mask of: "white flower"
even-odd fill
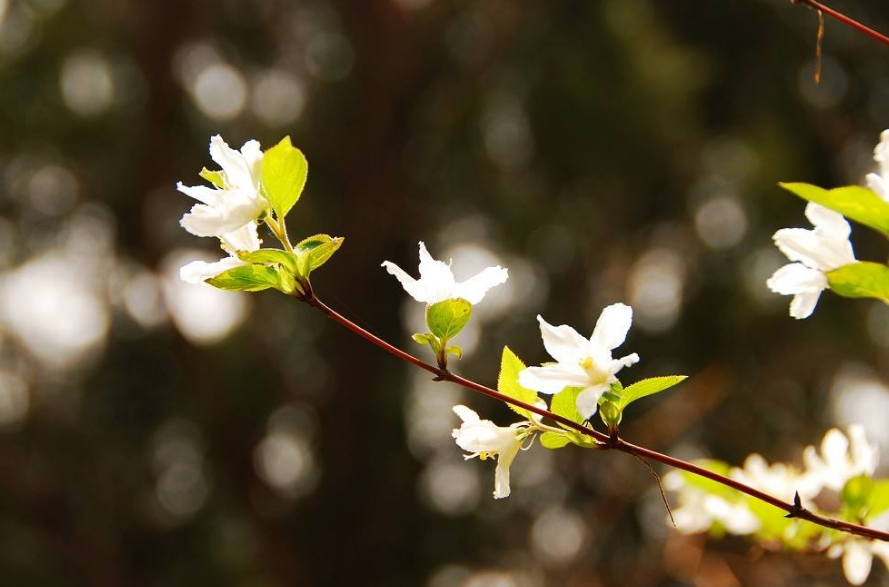
[[[452,410],[464,421],[459,429],[454,429],[452,435],[458,446],[471,454],[463,456],[467,460],[478,456],[483,460],[490,457],[497,456],[497,465],[495,473],[495,482],[494,497],[499,499],[510,496],[510,478],[509,469],[522,445],[525,435],[524,428],[528,422],[515,423],[508,427],[499,427],[489,420],[481,420],[475,411],[458,404]]]
[[[889,201],[889,130],[884,130],[880,136],[880,142],[876,147],[874,151],[874,159],[879,165],[879,173],[871,173],[866,176],[867,186],[885,200]]]
[[[733,503],[719,496],[708,494],[703,490],[688,484],[683,473],[679,471],[672,471],[663,478],[665,488],[678,493],[678,507],[673,508],[673,517],[677,530],[684,533],[691,534],[709,530],[714,522],[719,522],[730,534],[741,535],[751,534],[760,528],[762,522],[742,503]]]
[[[252,221],[235,231],[221,236],[222,248],[228,252],[229,256],[212,263],[201,261],[194,261],[180,268],[180,278],[185,282],[197,284],[231,269],[246,264],[237,257],[237,251],[257,251],[262,243],[258,236],[256,223]]]
[[[743,468],[733,467],[729,475],[736,480],[789,502],[794,501],[794,495],[798,492],[804,506],[809,499],[816,497],[818,492],[804,483],[804,475],[791,466],[783,463],[776,463],[770,464],[760,455],[755,453],[748,456],[745,460]]]
[[[497,266],[487,268],[464,282],[457,283],[449,265],[433,259],[428,252],[424,243],[420,241],[419,246],[420,262],[419,267],[420,279],[416,280],[394,264],[388,261],[382,263],[389,273],[397,278],[407,293],[420,302],[424,302],[430,305],[449,299],[462,298],[474,305],[481,301],[489,289],[506,282],[508,275],[507,269]]]
[[[853,585],[861,585],[868,579],[872,566],[874,554],[882,559],[885,565],[889,566],[889,543],[874,540],[872,541],[857,537],[851,537],[842,542],[831,545],[828,551],[828,556],[835,559],[842,555],[844,574],[848,582]]]
[[[193,206],[190,212],[183,216],[180,223],[187,231],[197,236],[212,236],[221,237],[236,231],[259,217],[268,204],[259,191],[261,162],[263,155],[258,142],[254,140],[246,142],[239,151],[232,150],[218,134],[210,139],[210,156],[222,169],[222,187],[194,186],[185,186],[180,181],[177,185],[178,190],[201,202]]]
[[[568,387],[580,387],[584,388],[577,397],[577,408],[581,415],[588,419],[596,412],[598,400],[617,379],[615,374],[621,369],[639,362],[639,356],[635,353],[614,360],[611,351],[623,343],[632,322],[632,307],[618,303],[605,307],[589,340],[568,325],[554,327],[538,316],[543,342],[547,352],[558,362],[527,368],[519,373],[519,385],[547,394],[557,393]]]
[[[830,429],[822,439],[820,456],[814,446],[809,446],[804,450],[803,457],[806,466],[808,483],[819,492],[823,487],[839,492],[849,480],[862,474],[873,475],[879,462],[879,447],[871,444],[867,441],[863,426],[853,425],[848,428],[849,437],[837,429]]]
[[[851,228],[841,214],[814,203],[808,203],[805,214],[814,226],[814,230],[791,228],[778,230],[774,236],[776,245],[793,263],[784,266],[777,270],[767,282],[768,287],[776,293],[794,296],[790,306],[790,315],[800,320],[811,315],[822,291],[828,288],[828,281],[825,273],[846,265],[856,262],[849,238]]]

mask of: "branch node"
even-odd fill
[[[783,517],[788,518],[796,518],[800,517],[802,513],[806,511],[802,506],[800,496],[797,490],[794,495],[793,505],[789,512]]]

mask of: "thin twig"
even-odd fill
[[[794,503],[787,502],[736,480],[694,464],[617,438],[613,438],[590,427],[580,424],[540,407],[515,399],[483,385],[425,362],[399,349],[341,315],[318,299],[310,290],[308,294],[297,299],[306,302],[346,328],[400,359],[433,374],[435,380],[449,381],[476,392],[550,419],[598,441],[598,448],[617,450],[641,459],[649,459],[711,480],[741,492],[783,510],[795,518],[805,520],[821,526],[876,540],[889,542],[889,533],[872,528],[819,515],[802,507],[798,500]]]
[[[869,36],[889,46],[889,37],[882,34],[851,18],[815,0],[789,0],[794,4],[802,4],[821,12],[852,28]]]
[[[633,456],[637,459],[647,468],[649,472],[654,478],[657,484],[661,498],[670,518],[672,524],[675,529],[676,524],[671,507],[668,500],[662,483],[660,477],[648,461],[639,455],[634,454]]]

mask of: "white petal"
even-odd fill
[[[428,302],[428,296],[424,284],[416,280],[392,262],[384,261],[381,265],[386,268],[387,272],[395,277],[399,281],[406,292],[419,302]]]
[[[603,394],[610,389],[610,385],[600,384],[602,385],[590,386],[579,393],[576,399],[576,406],[579,412],[585,419],[589,419],[597,411],[598,401]]]
[[[566,387],[583,387],[588,385],[590,377],[581,369],[570,365],[557,364],[538,367],[530,367],[523,370],[519,373],[519,384],[529,389],[548,394],[558,393]]]
[[[842,214],[818,204],[811,202],[808,203],[805,211],[805,215],[817,230],[819,232],[830,238],[840,240],[844,240],[849,238],[851,231],[851,227]]]
[[[453,275],[449,266],[443,262],[433,259],[426,248],[422,240],[419,244],[420,261],[419,266],[420,280],[423,284],[427,293],[427,303],[432,304],[456,297],[454,294],[455,290],[455,283]]]
[[[225,234],[220,237],[227,251],[234,255],[238,251],[255,251],[260,248],[261,242],[258,236],[257,227],[256,223],[252,221],[233,232]]]
[[[780,268],[766,281],[767,285],[773,292],[785,295],[794,295],[801,292],[820,292],[828,287],[828,282],[824,273],[816,269],[812,269],[800,263],[791,263]]]
[[[475,423],[480,421],[478,414],[474,411],[467,407],[462,405],[455,405],[452,409],[464,423]]]
[[[632,323],[632,307],[621,303],[615,303],[603,309],[590,340],[593,345],[604,347],[610,350],[618,347],[624,342]]]
[[[508,277],[508,270],[499,266],[485,268],[483,271],[469,279],[461,283],[456,284],[454,291],[454,296],[465,299],[472,304],[476,304],[480,302],[488,290],[507,281]]]
[[[180,268],[180,278],[187,283],[197,284],[201,283],[207,279],[214,277],[226,271],[245,264],[237,258],[229,256],[216,262],[210,263],[202,261],[194,261]]]
[[[870,547],[872,553],[880,558],[887,567],[889,567],[889,543],[880,541],[873,541]]]
[[[193,206],[190,212],[183,215],[180,221],[180,225],[193,235],[206,237],[209,236],[217,236],[229,231],[220,230],[225,227],[225,220],[221,213],[215,208],[202,204],[198,204]]]
[[[879,446],[869,442],[866,436],[863,426],[854,424],[849,427],[850,453],[853,468],[856,474],[866,473],[871,476],[874,473],[879,462]]]
[[[219,135],[215,135],[211,137],[209,153],[211,157],[222,169],[225,173],[227,184],[240,188],[248,188],[255,189],[250,166],[242,153],[231,149],[225,141]]]
[[[495,481],[494,498],[499,499],[510,496],[510,467],[521,447],[521,442],[515,439],[513,443],[503,449],[498,455],[495,473]]]
[[[241,147],[240,151],[247,164],[255,189],[259,189],[259,183],[261,176],[261,163],[263,155],[259,142],[255,140],[249,140]]]
[[[588,354],[590,343],[574,329],[567,325],[553,326],[544,320],[539,314],[537,317],[540,327],[542,339],[547,352],[560,363],[571,364],[576,364]]]
[[[820,296],[820,292],[801,292],[792,299],[789,310],[790,316],[796,319],[804,319],[809,317],[813,312]]]
[[[855,262],[854,254],[848,240],[835,241],[826,239],[813,231],[795,228],[777,230],[774,236],[775,243],[782,252],[792,261],[799,261],[811,268],[827,271]]]
[[[612,370],[612,374],[616,374],[621,368],[625,367],[629,367],[639,362],[640,358],[636,352],[631,354],[623,357],[615,361],[614,362],[614,366]]]
[[[884,200],[889,200],[889,181],[880,175],[874,173],[866,174],[866,182],[868,187]]]
[[[832,468],[841,467],[846,463],[849,446],[849,442],[845,435],[839,430],[835,428],[829,430],[825,435],[821,444],[821,453],[828,466]]]
[[[881,174],[885,176],[889,174],[889,130],[884,130],[880,136],[880,141],[874,150],[874,160],[880,164]]]
[[[206,186],[186,186],[179,181],[177,184],[177,190],[207,205],[214,207],[221,207],[223,199],[224,191]]]
[[[845,576],[848,582],[853,585],[862,585],[867,579],[871,571],[873,555],[866,542],[858,539],[850,539],[844,546],[843,567]]]

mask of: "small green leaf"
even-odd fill
[[[839,295],[852,298],[874,298],[889,301],[889,267],[878,263],[868,262],[856,262],[826,273],[831,289]]]
[[[808,201],[814,202],[838,212],[850,219],[875,229],[889,236],[889,203],[884,200],[871,190],[860,186],[850,186],[827,190],[807,183],[778,183],[781,187]]]
[[[308,163],[300,150],[292,146],[290,137],[287,136],[275,146],[264,152],[261,168],[261,176],[263,191],[279,219],[285,217],[290,210],[300,197],[306,182],[308,173]]]
[[[427,307],[426,314],[426,320],[431,332],[439,337],[442,341],[446,341],[457,335],[467,323],[471,315],[472,307],[469,302],[460,298],[442,301]]]
[[[635,401],[641,398],[661,392],[685,380],[688,376],[663,376],[644,379],[624,388],[620,389],[618,393],[620,399],[617,403],[617,407],[622,411],[629,405]],[[616,389],[612,387],[612,393]]]
[[[551,403],[551,411],[558,415],[580,424],[584,423],[584,419],[577,409],[576,402],[576,398],[583,389],[580,387],[568,387],[553,396]],[[572,429],[559,423],[559,425],[568,430]]]
[[[617,404],[611,401],[599,402],[599,410],[600,417],[609,430],[616,429],[622,419],[622,410]]]
[[[279,265],[284,267],[293,273],[297,271],[297,255],[280,249],[260,249],[256,251],[242,251],[238,252],[238,256],[241,260],[251,264],[272,265]]]
[[[211,183],[216,187],[223,190],[225,182],[223,172],[219,171],[214,171],[208,170],[206,167],[201,170],[199,176]]]
[[[572,442],[567,435],[554,432],[546,432],[540,436],[541,445],[549,449],[558,449],[567,445]]]
[[[881,479],[873,482],[869,497],[867,517],[873,518],[889,510],[889,479]]]
[[[525,364],[507,347],[505,346],[502,353],[501,367],[498,379],[498,391],[503,394],[534,406],[539,400],[537,393],[520,385],[518,382],[519,373],[526,368]],[[517,407],[510,404],[509,407],[518,414],[527,418],[532,418],[532,413],[522,408]]]
[[[452,345],[445,348],[445,353],[447,354],[456,356],[458,359],[462,359],[463,351],[461,347],[457,345]]]
[[[873,480],[867,474],[862,474],[848,480],[842,489],[840,495],[844,511],[849,517],[857,518],[862,511],[868,506],[874,486]]]
[[[437,355],[441,348],[439,339],[431,333],[416,333],[412,335],[412,339],[418,344],[426,346],[426,345],[430,346]]]
[[[342,237],[331,237],[325,234],[318,234],[303,240],[294,247],[295,252],[299,255],[307,255],[307,265],[309,272],[313,271],[323,265],[340,247],[344,240]]]
[[[247,291],[251,292],[260,291],[270,288],[281,289],[279,272],[273,268],[260,265],[245,265],[228,270],[213,278],[206,280],[209,284],[221,289],[232,291]]]

